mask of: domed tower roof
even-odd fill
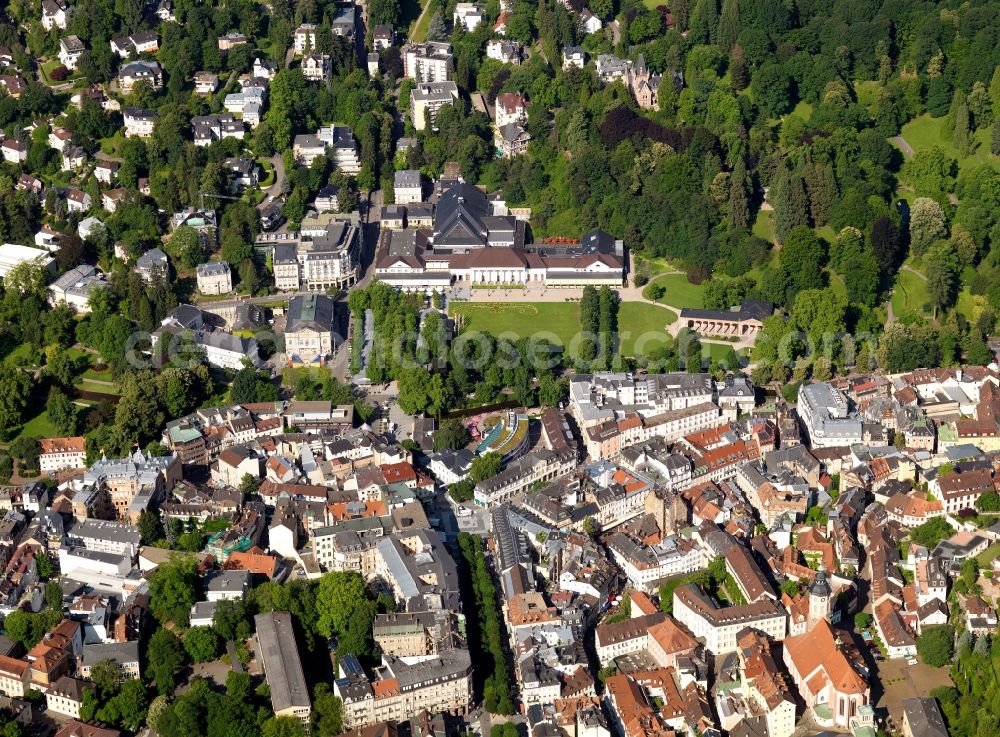
[[[817,597],[830,597],[832,592],[825,573],[825,569],[821,564],[813,581],[809,588],[809,595]]]

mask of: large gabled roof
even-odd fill
[[[489,204],[485,194],[475,186],[465,183],[461,183],[446,191],[442,196],[437,206],[434,225],[434,245],[484,246],[487,240],[488,230],[483,220],[491,214]]]

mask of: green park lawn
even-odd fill
[[[646,274],[652,278],[659,274],[679,271],[683,271],[683,266],[672,262],[662,257],[654,257],[635,254],[635,261],[636,270],[644,269]]]
[[[752,227],[752,234],[770,243],[774,242],[773,218],[771,211],[759,211],[756,219]]]
[[[905,124],[901,132],[902,136],[917,153],[938,145],[949,155],[957,159],[960,169],[990,162],[996,159],[989,154],[989,130],[985,128],[976,132],[974,138],[978,145],[972,156],[960,157],[953,144],[953,132],[945,129],[945,117],[933,118],[926,113]]]
[[[124,136],[122,132],[118,131],[111,138],[100,139],[100,148],[103,153],[112,156],[120,156],[121,152],[121,148],[124,144]]]
[[[847,299],[847,292],[846,285],[841,275],[840,275],[830,267],[823,270],[827,273],[830,287],[836,292]]]
[[[799,101],[795,108],[793,110],[791,114],[795,115],[805,121],[809,120],[813,111],[812,105],[804,101]]]
[[[510,333],[520,338],[548,333],[557,337],[565,348],[579,332],[579,302],[549,303],[509,303],[452,302],[449,309],[452,317],[461,315],[464,321],[464,332],[480,331],[494,335]],[[649,334],[665,335],[667,326],[676,321],[677,317],[672,311],[642,302],[624,302],[620,305],[618,317],[619,333],[629,333],[622,340],[621,350],[624,355],[632,355],[638,344],[652,349],[661,347],[664,341],[649,339]],[[644,335],[648,336],[641,341],[637,340]]]
[[[7,355],[4,360],[8,365],[28,365],[32,354],[32,347],[27,343],[22,343]]]
[[[981,553],[976,558],[981,568],[990,568],[993,561],[1000,556],[1000,543],[994,543],[988,547]]]
[[[933,312],[929,306],[929,299],[925,281],[916,274],[908,270],[901,269],[898,273],[892,296],[892,307],[897,319],[906,312],[910,312],[923,316],[929,315]]]
[[[972,295],[968,288],[966,287],[959,292],[955,306],[955,310],[964,316],[970,322],[974,320],[980,310],[977,310],[981,303],[985,304],[985,297]]]
[[[690,283],[685,274],[668,274],[658,278],[651,282],[665,288],[665,294],[658,302],[677,308],[700,308],[704,305],[702,295],[705,286]]]
[[[478,331],[495,335],[511,333],[519,337],[527,337],[545,332],[555,335],[565,347],[579,331],[579,302],[549,303],[510,302],[502,303],[470,302],[452,302],[448,308],[452,317],[459,315],[463,316],[465,332]]]
[[[855,81],[854,84],[855,93],[858,99],[858,103],[870,110],[874,109],[877,93],[881,87],[877,81],[871,80],[866,80],[862,81]]]
[[[732,344],[725,342],[714,343],[702,342],[703,350],[707,349],[708,353],[712,360],[720,360],[729,355],[729,350],[736,350]],[[748,349],[744,348],[735,352],[743,358],[748,354]]]
[[[622,355],[635,355],[636,348],[656,349],[670,342],[662,339],[666,334],[666,327],[677,320],[676,314],[670,310],[640,302],[622,302],[619,308],[618,321],[620,334],[629,333],[622,337],[621,348]]]
[[[109,382],[113,381],[112,375],[110,369],[106,369],[102,371],[99,371],[93,368],[88,368],[81,376],[86,380],[92,380]]]
[[[50,421],[46,412],[43,409],[39,414],[27,421],[23,426],[18,436],[25,437],[59,437],[61,434],[54,424]]]
[[[57,57],[48,60],[39,67],[42,74],[43,80],[48,86],[58,86],[74,80],[79,76],[79,72],[71,72],[66,79],[61,82],[52,79],[50,75],[52,71],[62,65]]]
[[[82,391],[86,391],[112,395],[117,395],[118,393],[114,385],[112,384],[101,383],[85,378],[83,380],[75,384],[75,388]]]

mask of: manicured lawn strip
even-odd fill
[[[666,327],[677,320],[676,314],[670,310],[639,302],[622,302],[619,308],[618,321],[620,334],[629,333],[622,336],[621,349],[622,354],[628,356],[635,355],[636,346],[645,351],[657,349],[672,342],[670,337],[666,332]]]
[[[647,272],[651,277],[666,272],[683,271],[683,266],[680,266],[662,257],[636,256],[636,267],[638,271],[640,261],[646,266]]]
[[[117,395],[118,393],[113,384],[103,384],[85,379],[74,385],[77,390],[93,392],[111,395]]]
[[[752,234],[770,243],[774,243],[773,217],[771,211],[758,211],[758,215],[752,227]]]
[[[977,309],[981,304],[985,304],[985,299],[981,296],[972,295],[966,286],[958,294],[955,309],[969,321],[973,321],[977,313]]]
[[[729,355],[730,349],[736,350],[734,344],[724,343],[714,343],[702,342],[703,351],[707,350],[710,357],[714,360],[719,360]],[[747,349],[744,348],[736,351],[743,358],[747,353]]]
[[[898,274],[896,282],[893,290],[892,301],[893,310],[897,318],[909,311],[919,315],[928,315],[932,313],[928,306],[929,300],[925,281],[916,274],[908,270],[901,269]]]
[[[846,299],[847,297],[847,292],[846,285],[842,277],[835,271],[832,268],[828,267],[824,270],[828,273],[830,287]]]
[[[110,370],[98,371],[92,368],[89,368],[81,375],[83,379],[88,380],[105,381],[112,382],[112,374]]]
[[[47,413],[44,410],[36,416],[25,423],[19,435],[29,437],[59,437],[61,434],[48,417]]]
[[[658,301],[676,308],[699,308],[703,306],[702,294],[704,290],[703,286],[689,283],[685,274],[667,274],[652,281],[666,289],[665,295]]]
[[[493,303],[479,302],[452,302],[449,307],[450,316],[462,315],[464,319],[464,332],[480,331],[494,335],[512,333],[519,337],[527,337],[543,333],[555,334],[565,348],[579,331],[579,304],[575,302],[552,303],[506,302]]]

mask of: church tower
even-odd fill
[[[826,577],[825,568],[821,565],[808,591],[809,605],[808,626],[810,630],[820,619],[827,619],[832,606],[832,591]]]

